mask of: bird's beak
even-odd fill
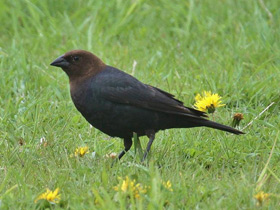
[[[63,55],[59,57],[53,61],[50,65],[63,68],[66,67],[70,66],[69,65],[69,63],[64,57],[64,55]]]

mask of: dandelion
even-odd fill
[[[216,108],[224,106],[226,104],[222,104],[221,100],[221,96],[220,96],[217,94],[212,94],[211,91],[204,91],[202,95],[201,94],[197,94],[195,97],[195,105],[194,105],[197,110],[210,113],[214,113],[216,109]]]
[[[167,182],[162,181],[162,185],[168,190],[171,192],[173,192],[172,185],[169,179]]]
[[[46,200],[51,203],[59,203],[61,195],[57,192],[59,192],[59,188],[57,188],[53,191],[52,191],[47,188],[46,190],[47,191],[43,193],[39,196],[38,197],[34,202],[37,203],[38,200]]]
[[[144,194],[147,193],[147,188],[146,186],[144,187],[139,183],[136,184],[136,180],[135,179],[131,180],[127,175],[125,179],[121,179],[120,177],[121,182],[116,186],[112,188],[115,189],[113,190],[124,193],[132,193],[134,197],[134,198],[138,199],[140,198],[140,194]]]
[[[86,154],[89,153],[89,149],[86,145],[85,147],[79,147],[75,149],[75,151],[74,156],[77,157],[82,157]]]
[[[239,126],[240,122],[240,121],[244,119],[244,117],[242,113],[235,113],[233,117],[232,126],[235,127]]]
[[[254,196],[254,197],[257,201],[258,202],[257,205],[259,206],[263,205],[264,202],[268,201],[270,195],[267,193],[263,193],[265,192],[261,191],[259,192],[255,195]]]

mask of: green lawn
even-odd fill
[[[279,104],[280,90],[279,85],[280,27],[280,1],[250,0],[208,0],[201,1],[161,0],[157,1],[133,0],[101,1],[59,1],[19,0],[15,1],[1,0],[0,5],[0,199],[0,209],[129,209],[278,209],[280,205],[280,177]],[[247,135],[237,136],[209,128],[177,129],[158,132],[149,157],[149,164],[142,164],[134,148],[118,163],[111,166],[113,160],[105,155],[113,152],[118,153],[123,149],[123,142],[117,138],[111,138],[96,129],[91,127],[75,108],[70,98],[68,80],[64,72],[49,65],[55,58],[72,49],[83,49],[93,52],[108,64],[132,74],[140,80],[170,92],[189,106],[193,106],[195,95],[205,90],[218,93],[226,105],[217,110],[212,118],[221,123],[231,125],[233,113],[242,112],[245,118],[240,125],[241,130],[273,102],[276,102],[243,131]],[[45,192],[47,187],[51,190],[60,189],[61,201],[55,205],[43,200],[34,202],[39,195]],[[135,180],[136,190],[129,188],[126,193],[124,187],[116,191],[114,186],[122,187],[122,181],[127,175],[130,180]],[[76,148],[88,145],[90,152],[83,157],[72,157]],[[261,206],[253,196],[262,190],[270,195]],[[143,148],[148,141],[147,137],[142,137],[141,141]],[[172,188],[163,185],[167,181],[171,182]],[[133,63],[137,64],[133,72]]]

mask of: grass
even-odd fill
[[[37,209],[41,208],[62,209],[255,209],[257,204],[254,196],[259,190],[270,194],[270,200],[259,207],[266,209],[279,209],[280,182],[279,101],[280,92],[279,79],[280,31],[279,27],[280,1],[255,1],[251,0],[179,1],[160,0],[156,2],[140,0],[128,1],[121,0],[115,1],[5,1],[0,1],[0,98],[0,209]],[[240,123],[243,128],[272,102],[276,103],[245,129],[246,135],[234,136],[227,133],[206,128],[168,130],[157,133],[149,159],[149,165],[142,164],[133,149],[117,164],[111,167],[112,159],[104,157],[109,153],[122,151],[123,143],[119,138],[112,138],[89,126],[73,105],[69,95],[68,79],[63,71],[50,67],[50,63],[58,56],[72,49],[83,49],[93,52],[109,64],[124,70],[144,82],[161,88],[174,94],[188,106],[193,106],[195,94],[204,90],[210,90],[221,95],[226,106],[219,108],[215,115],[215,120],[224,124],[231,124],[233,113],[242,112],[246,118]],[[113,190],[126,176],[149,189],[146,194],[140,194],[140,199],[133,198],[133,192],[123,193]],[[53,189],[60,187],[61,200],[59,204],[50,205],[41,201],[34,203],[35,199],[48,188]],[[76,148],[85,145],[89,146],[91,152],[96,151],[95,159],[89,153],[82,158],[70,158]],[[173,192],[165,188],[161,183],[171,180]],[[39,142],[42,137],[47,143],[46,147]],[[147,138],[141,138],[142,146],[147,143]],[[134,62],[137,66],[132,72]]]

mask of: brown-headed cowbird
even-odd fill
[[[242,134],[242,132],[233,128],[205,119],[206,115],[205,113],[185,106],[171,94],[160,89],[143,83],[132,76],[116,68],[109,66],[102,62],[98,57],[91,53],[83,50],[73,50],[59,57],[50,64],[53,66],[61,67],[69,77],[71,97],[76,107],[85,118],[91,125],[112,137],[119,137],[124,139],[124,145],[125,149],[118,155],[119,160],[131,147],[133,132],[137,133],[138,137],[146,135],[150,138],[144,155],[143,160],[145,159],[155,138],[155,133],[161,130],[172,128],[187,128],[205,126],[225,131],[236,134]]]

